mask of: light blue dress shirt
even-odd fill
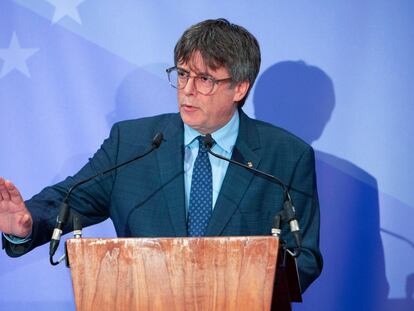
[[[185,147],[184,164],[185,193],[186,203],[186,210],[188,211],[191,185],[192,173],[195,160],[198,154],[199,144],[196,138],[203,134],[201,134],[184,123],[184,143]],[[239,130],[239,112],[236,110],[230,121],[223,127],[211,134],[216,143],[213,147],[212,151],[225,157],[231,158],[234,146],[236,142]],[[209,158],[212,170],[213,192],[213,210],[229,164],[228,162],[217,158],[209,154]]]

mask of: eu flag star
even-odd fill
[[[0,68],[0,79],[12,71],[15,70],[19,71],[25,75],[30,78],[31,77],[30,72],[27,65],[27,60],[35,53],[40,49],[36,48],[22,48],[20,44],[17,36],[15,32],[13,34],[8,48],[0,48],[0,57],[3,61],[3,64]]]
[[[83,24],[82,23],[78,10],[78,6],[86,0],[47,0],[47,2],[55,7],[54,15],[53,16],[52,20],[52,24],[54,24],[58,22],[66,16],[67,16],[75,21],[79,24]]]

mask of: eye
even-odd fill
[[[184,79],[182,78],[186,78],[188,77],[188,73],[186,71],[182,70],[177,70],[177,73],[178,77]]]
[[[208,76],[204,75],[200,75],[199,78],[201,82],[205,83],[209,83],[211,82],[211,78]]]

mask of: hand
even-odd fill
[[[27,209],[18,189],[10,181],[6,181],[0,176],[0,230],[4,233],[24,238],[31,233],[33,222],[31,214]]]

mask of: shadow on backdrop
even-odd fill
[[[115,122],[122,120],[140,118],[178,111],[176,97],[176,91],[169,84],[164,68],[168,68],[164,63],[156,66],[159,70],[160,75],[165,74],[165,79],[161,78],[141,68],[138,68],[127,75],[120,84],[117,91],[114,110],[107,115],[107,121],[110,126]]]
[[[338,310],[385,310],[387,304],[388,286],[385,273],[384,253],[380,233],[378,192],[376,179],[354,164],[330,154],[315,150],[317,174],[321,211],[321,250],[324,257],[324,268],[320,277],[305,294],[304,303],[295,306],[295,310]],[[253,100],[256,118],[286,129],[311,144],[321,136],[335,106],[335,95],[332,80],[320,69],[300,61],[283,61],[270,66],[258,79]]]

